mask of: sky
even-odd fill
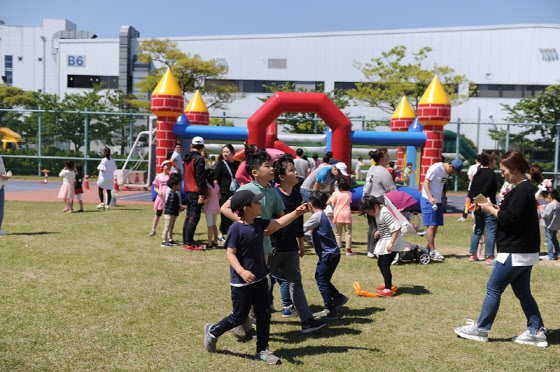
[[[210,1],[170,0],[149,1],[143,0],[97,0],[91,1],[75,0],[0,0],[0,17],[7,25],[40,26],[43,18],[66,18],[77,25],[78,30],[90,31],[102,38],[117,38],[121,25],[131,25],[139,31],[141,37],[165,37],[211,35],[228,35],[376,30],[533,23],[560,24],[560,0],[426,0],[422,1],[400,0],[345,0],[298,0],[214,0]]]

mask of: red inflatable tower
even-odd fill
[[[447,96],[443,88],[436,75],[420,100],[418,107],[418,119],[422,125],[427,136],[426,144],[424,146],[422,154],[421,173],[420,182],[423,182],[426,173],[429,167],[433,164],[441,161],[442,157],[443,139],[443,127],[450,121],[451,113],[451,106]]]
[[[170,69],[168,69],[152,93],[151,106],[151,110],[157,117],[156,157],[156,173],[161,172],[161,163],[167,159],[167,153],[173,150],[176,142],[176,138],[172,131],[173,127],[176,123],[178,117],[182,114],[184,105],[184,99],[181,91]]]
[[[406,97],[404,95],[392,116],[391,123],[391,132],[407,132],[410,126],[414,120],[416,116],[413,110]],[[404,163],[403,165],[404,155],[404,148],[399,146],[398,149],[398,160],[397,165],[398,169],[404,169]]]
[[[209,115],[208,110],[198,90],[195,93],[195,94],[187,106],[185,110],[185,114],[189,120],[191,125],[209,125]]]

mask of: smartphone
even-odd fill
[[[477,195],[474,199],[475,202],[479,204],[486,203],[487,203],[487,198],[485,197],[481,194]]]

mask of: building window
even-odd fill
[[[67,75],[67,88],[92,88],[96,85],[103,85],[103,89],[118,89],[118,76],[107,76],[85,75]]]
[[[10,86],[12,85],[13,81],[13,56],[11,55],[5,55],[4,58],[4,62],[5,70],[4,74],[5,78],[5,83]]]
[[[210,79],[205,82],[206,87],[215,86],[215,87],[222,86],[236,86],[239,92],[244,93],[271,93],[265,86],[273,86],[284,85],[289,83],[294,85],[296,89],[301,88],[307,90],[324,90],[324,81],[288,81],[266,80],[220,80]]]
[[[268,69],[286,69],[287,67],[287,59],[271,58],[269,58],[268,61],[267,65]]]
[[[334,84],[334,88],[336,89],[349,90],[356,89],[356,82],[335,82]]]
[[[543,93],[547,86],[545,85],[521,85],[499,84],[476,84],[473,94],[472,92],[470,97],[493,98],[526,98],[538,96]]]

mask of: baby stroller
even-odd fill
[[[420,224],[420,220],[417,214],[406,210],[417,202],[410,194],[399,191],[395,191],[385,194],[385,204],[397,220],[401,225],[401,234],[410,234],[423,236],[426,232],[418,227]],[[405,250],[396,254],[393,264],[408,262],[416,262],[425,265],[431,263],[431,259],[428,249],[405,241]]]

